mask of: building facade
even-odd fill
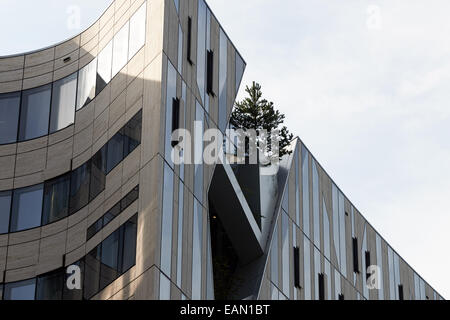
[[[30,53],[0,58],[0,298],[5,300],[28,299],[410,299],[442,299],[378,234],[336,186],[298,138],[291,144],[292,153],[284,157],[275,171],[249,165],[203,162],[204,133],[210,129],[226,130],[246,64],[204,0],[115,0],[94,24],[76,37],[54,46]],[[192,153],[180,148],[181,141],[172,141],[172,132],[184,128],[191,132]],[[191,160],[180,164],[174,161],[173,152]]]

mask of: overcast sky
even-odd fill
[[[255,79],[262,85],[264,94],[286,115],[289,129],[300,137],[346,195],[376,229],[411,266],[445,297],[450,297],[450,278],[446,276],[446,267],[450,265],[449,244],[450,152],[450,34],[450,2],[446,0],[343,0],[208,0],[209,5],[247,62],[243,83],[248,84]],[[16,53],[50,45],[76,34],[96,20],[111,1],[107,0],[47,0],[35,1],[0,0],[0,55]],[[74,11],[73,5],[80,7],[81,17],[79,29],[69,17]]]

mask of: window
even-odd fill
[[[207,8],[204,0],[198,0],[198,16],[197,43],[197,83],[199,90],[201,99],[204,103],[205,93],[205,85],[206,49],[206,24]]]
[[[90,239],[102,229],[103,225],[103,218],[104,217],[100,218],[93,224],[87,229],[87,241]]]
[[[303,231],[308,238],[310,234],[310,215],[309,192],[309,153],[306,148],[302,144],[302,186],[303,190],[302,194],[303,204]],[[335,237],[339,235],[335,228],[334,235]],[[333,225],[336,229],[336,224]],[[336,238],[335,241],[336,244]]]
[[[100,282],[100,290],[104,289],[108,285],[114,281],[119,275],[118,269],[119,263],[118,259],[119,255],[120,232],[114,232],[107,238],[102,242],[101,247],[101,259]]]
[[[64,281],[64,274],[62,269],[42,276],[38,276],[37,281],[36,300],[62,300]]]
[[[82,108],[93,100],[95,96],[96,80],[97,59],[95,59],[86,66],[79,70],[78,79],[77,102],[77,110]]]
[[[325,293],[324,278],[324,274],[320,273],[319,275],[318,273],[318,280],[319,300],[325,300]]]
[[[73,289],[69,290],[66,285],[65,285],[63,286],[63,299],[66,300],[82,300],[83,296],[83,275],[85,274],[84,267],[85,263],[84,262],[84,258],[72,264],[77,266],[80,268],[81,276],[81,288],[79,289]],[[63,270],[64,276],[64,284],[65,284],[66,284],[68,279],[72,274],[68,274],[65,269]]]
[[[5,284],[4,293],[4,300],[35,300],[35,296],[36,278],[28,280],[18,282]]]
[[[272,242],[270,251],[270,255],[271,277],[271,281],[277,286],[278,286],[279,274],[279,251],[278,253],[279,247],[278,227],[278,223],[274,229],[274,231],[272,237]]]
[[[137,230],[138,216],[136,215],[130,219],[124,226],[123,245],[123,258],[121,272],[123,273],[129,270],[133,266],[135,265],[136,261],[136,252]]]
[[[84,269],[85,269],[84,276],[84,280],[83,295],[84,299],[89,299],[99,291],[100,278],[101,258],[101,244],[89,252],[85,258],[85,262]]]
[[[111,80],[112,68],[113,41],[111,40],[105,47],[98,55],[97,59],[98,59],[97,73],[96,80],[96,95],[102,91]]]
[[[4,144],[13,143],[17,140],[20,103],[20,92],[12,93],[0,94],[0,144]]]
[[[0,192],[0,234],[7,233],[8,233],[11,208],[11,200],[12,192],[10,191],[3,191],[5,192]]]
[[[180,100],[177,98],[173,98],[172,103],[172,133],[179,129],[180,115]],[[173,148],[180,142],[176,140],[172,140],[171,144]]]
[[[48,134],[51,93],[51,84],[23,91],[20,120],[19,141],[23,141],[43,136]]]
[[[124,151],[123,158],[127,157],[131,152],[139,146],[141,142],[142,128],[142,109],[123,127],[124,145]]]
[[[107,173],[109,173],[123,160],[124,146],[124,141],[123,130],[121,130],[115,134],[108,142],[107,151]]]
[[[227,123],[227,71],[228,61],[227,63],[228,57],[228,40],[226,35],[222,29],[220,31],[220,41],[219,64],[219,128],[222,132],[226,129]]]
[[[164,164],[163,204],[162,211],[162,231],[161,248],[161,252],[166,253],[170,253],[172,250],[172,236],[173,214],[173,208],[174,198],[173,200],[174,175],[172,169],[166,164]],[[167,274],[171,274],[171,254],[161,254],[161,270]]]
[[[188,17],[187,43],[187,59],[190,64],[193,65],[193,62],[191,56],[191,49],[192,43],[191,45],[192,39],[192,18],[190,17]]]
[[[130,205],[139,198],[139,186],[137,186],[124,197],[121,201],[121,211],[123,211]]]
[[[119,73],[121,69],[125,66],[128,60],[128,50],[129,28],[129,22],[127,22],[119,31],[114,37],[113,44],[113,49],[112,72],[112,77]]]
[[[359,268],[358,251],[358,242],[357,238],[353,238],[352,240],[353,258],[353,268],[355,273],[359,273],[360,272]]]
[[[298,247],[294,247],[294,286],[299,289],[301,289],[300,280],[300,250]]]
[[[202,159],[203,159],[204,144],[203,140],[204,126],[204,121],[205,115],[203,109],[197,100],[196,105],[196,121],[198,121],[198,125],[195,125],[194,132],[194,158],[195,162],[194,171],[194,195],[201,203],[203,200],[204,183],[203,176],[203,168],[204,168]]]
[[[238,91],[241,83],[245,68],[245,64],[242,58],[239,54],[240,53],[236,52],[236,71],[235,75],[236,79],[236,91]]]
[[[53,89],[51,113],[50,122],[50,134],[64,128],[74,123],[75,111],[76,96],[77,84],[77,72],[67,77],[57,81],[53,83]]]
[[[79,210],[88,204],[89,198],[90,172],[90,160],[78,168],[71,172],[71,185],[70,194],[69,213],[72,214]]]
[[[399,300],[404,300],[404,292],[403,285],[399,285],[398,288],[399,296]]]
[[[130,20],[130,31],[129,52],[128,56],[130,60],[139,50],[145,43],[146,25],[146,3],[144,3],[133,15]]]
[[[371,265],[370,257],[370,253],[369,251],[365,251],[365,260],[366,266],[365,264],[366,270],[364,271],[366,275],[366,280],[369,279],[370,275],[368,271],[368,269]]]
[[[319,199],[319,178],[318,171],[316,163],[316,162],[313,158],[312,163],[312,184],[313,198],[312,196],[313,202],[313,215],[314,237],[314,244],[319,248],[321,247],[320,240],[320,228]]]
[[[289,240],[289,219],[287,213],[282,213],[282,241],[281,245],[282,255],[282,290],[285,296],[289,298],[290,294],[290,273]]]
[[[105,145],[92,157],[91,162],[91,168],[90,189],[90,193],[89,197],[90,201],[94,199],[105,189],[106,175],[106,162],[107,156],[106,152],[108,147]]]
[[[15,232],[33,228],[40,226],[41,222],[41,217],[43,194],[43,184],[14,190],[10,232]]]
[[[63,218],[68,215],[70,191],[70,173],[52,180],[46,181],[44,185],[44,203],[42,219],[42,225],[45,225],[54,222]]]
[[[214,96],[213,85],[213,77],[214,57],[214,53],[212,50],[208,50],[207,53],[207,79],[206,86],[207,94]]]
[[[202,298],[201,290],[202,286],[202,247],[203,239],[202,241],[203,229],[203,208],[199,202],[194,198],[194,206],[193,229],[193,239],[192,262],[192,299],[197,300]]]
[[[338,300],[344,301],[345,299],[343,294],[339,294],[338,296]]]

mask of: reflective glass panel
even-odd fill
[[[14,190],[11,223],[11,232],[16,232],[37,227],[41,225],[41,218],[43,195],[43,184]]]
[[[311,295],[311,248],[309,240],[305,235],[304,238],[304,288],[305,300],[311,300],[312,296]]]
[[[174,184],[173,180],[174,178],[173,172],[169,166],[164,162],[164,176],[163,195],[162,228],[161,251],[161,270],[167,274],[171,274],[171,262],[172,240],[173,209],[173,190]]]
[[[11,208],[11,202],[12,192],[10,191],[3,191],[5,192],[0,192],[0,234],[7,233],[8,233],[9,229],[9,224]]]
[[[171,284],[168,278],[162,273],[160,273],[160,300],[170,300],[170,290]]]
[[[20,92],[16,92],[14,93],[0,94],[0,144],[4,144],[13,143],[17,141],[19,115],[20,105]]]
[[[130,31],[129,52],[128,56],[130,60],[139,50],[145,43],[146,27],[146,2],[133,14],[130,20]]]
[[[172,156],[171,158],[172,148],[171,140],[172,134],[173,100],[177,98],[177,74],[175,69],[173,65],[168,60],[167,67],[167,94],[166,98],[165,131],[165,159],[172,167]]]
[[[34,300],[35,298],[36,279],[34,277],[33,279],[12,283],[5,284],[4,293],[4,300]]]
[[[206,51],[206,14],[207,8],[204,0],[198,0],[198,30],[197,34],[198,38],[197,45],[197,82],[200,93],[201,100],[204,102],[205,96],[205,89]]]
[[[309,153],[306,148],[302,145],[302,178],[303,200],[303,231],[305,235],[309,237],[310,231],[310,223],[309,188]]]
[[[118,269],[119,271],[119,253],[120,231],[114,232],[102,242],[101,255],[101,260],[100,283],[100,290],[104,288],[112,282],[117,278],[119,274]]]
[[[201,294],[202,282],[202,246],[203,224],[203,208],[198,201],[194,197],[194,208],[193,231],[193,241],[192,276],[192,299],[197,300],[202,298]]]
[[[42,221],[42,225],[45,225],[54,222],[63,218],[67,216],[68,212],[70,193],[70,173],[52,180],[46,181],[44,187],[44,203]]]
[[[240,53],[236,52],[236,95],[238,91],[239,90],[242,79],[244,72],[245,68],[245,64],[242,58],[239,54]]]
[[[36,300],[61,300],[62,298],[64,282],[64,276],[63,269],[38,277],[37,281]]]
[[[101,244],[87,254],[85,258],[84,269],[84,286],[83,295],[85,299],[89,299],[99,291],[100,277],[101,259],[100,254],[101,248]]]
[[[141,142],[142,124],[142,109],[125,125],[123,129],[124,141],[124,153],[123,158],[127,157],[133,150],[139,146]]]
[[[52,133],[64,128],[65,128],[74,123],[75,113],[76,94],[77,86],[77,73],[75,73],[53,83],[53,89],[51,113],[50,124],[50,133]]]
[[[23,91],[20,119],[19,141],[22,141],[37,138],[48,134],[49,126],[50,101],[51,99],[51,84],[49,84],[44,86]]]
[[[74,213],[82,208],[88,204],[89,200],[90,171],[91,166],[89,161],[78,168],[72,171],[71,177],[70,201],[69,206],[70,210],[69,211],[70,214]]]
[[[282,216],[282,272],[283,284],[282,288],[284,294],[289,298],[290,294],[290,256],[289,251],[290,253],[289,238],[289,219],[287,214],[283,213]]]
[[[124,130],[121,130],[115,134],[108,142],[107,153],[107,173],[111,172],[123,159],[124,140],[123,131]]]
[[[112,68],[113,41],[111,40],[105,47],[98,55],[97,59],[98,61],[96,81],[96,95],[102,91],[111,80]]]
[[[128,221],[125,225],[124,229],[123,244],[123,250],[122,273],[128,271],[131,267],[135,265],[136,261],[136,252],[137,230],[138,216],[136,215]]]
[[[314,236],[314,243],[316,247],[320,248],[320,223],[319,200],[319,180],[317,167],[316,163],[313,159],[312,162],[312,171],[313,177],[312,181],[313,197],[313,214]]]
[[[106,165],[107,153],[106,155],[107,146],[105,145],[92,157],[91,162],[92,163],[91,167],[90,190],[90,200],[94,199],[105,189],[106,175]]]
[[[112,73],[112,77],[119,73],[121,69],[125,66],[128,60],[128,50],[129,28],[129,22],[127,22],[114,37],[113,44],[113,52]]]
[[[279,263],[277,262],[279,261],[278,254],[279,241],[278,240],[278,225],[276,225],[274,231],[272,238],[271,249],[271,254],[270,258],[271,266],[271,280],[274,284],[278,286],[279,271],[278,270]]]
[[[97,59],[94,59],[86,66],[79,70],[78,77],[77,102],[77,110],[82,108],[94,99],[95,96],[96,80]]]
[[[227,56],[228,48],[228,40],[226,35],[222,29],[220,31],[220,42],[219,65],[219,128],[222,132],[226,129],[227,123],[227,69],[228,61],[227,63],[228,55]]]
[[[203,150],[204,145],[203,143],[204,121],[204,112],[201,106],[197,100],[196,105],[196,119],[194,131],[194,142],[195,140],[194,151],[195,169],[194,176],[194,194],[197,199],[201,202],[203,201],[203,187],[204,183],[203,178]]]

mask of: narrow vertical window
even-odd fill
[[[300,282],[300,250],[298,247],[294,247],[294,286],[297,288],[301,289]]]
[[[365,251],[365,256],[366,268],[365,272],[366,276],[366,281],[370,276],[369,272],[368,274],[368,269],[371,265],[370,257],[370,253],[369,251]]]
[[[325,300],[325,295],[324,278],[324,274],[320,273],[318,276],[318,282],[319,296],[319,300]]]
[[[172,103],[172,133],[177,130],[179,129],[180,108],[180,99],[178,98],[173,98]],[[179,142],[180,141],[172,140],[172,147],[175,147]]]
[[[193,63],[191,55],[191,50],[192,32],[192,18],[190,17],[188,17],[188,22],[187,39],[187,59],[190,64],[193,65]]]
[[[338,300],[342,301],[346,300],[345,299],[343,294],[339,294],[338,296]]]
[[[404,300],[404,294],[403,285],[399,285],[398,288],[399,296],[399,300]]]
[[[5,144],[12,143],[16,142],[17,138],[19,119],[20,102],[21,94],[19,91],[14,93],[0,94],[0,144]]]
[[[352,240],[353,248],[353,268],[355,273],[359,273],[360,272],[359,268],[358,253],[358,242],[357,238],[353,238]]]
[[[206,90],[207,88],[207,94],[214,96],[213,87],[213,75],[214,57],[214,53],[212,50],[208,50],[207,53],[207,85]]]

